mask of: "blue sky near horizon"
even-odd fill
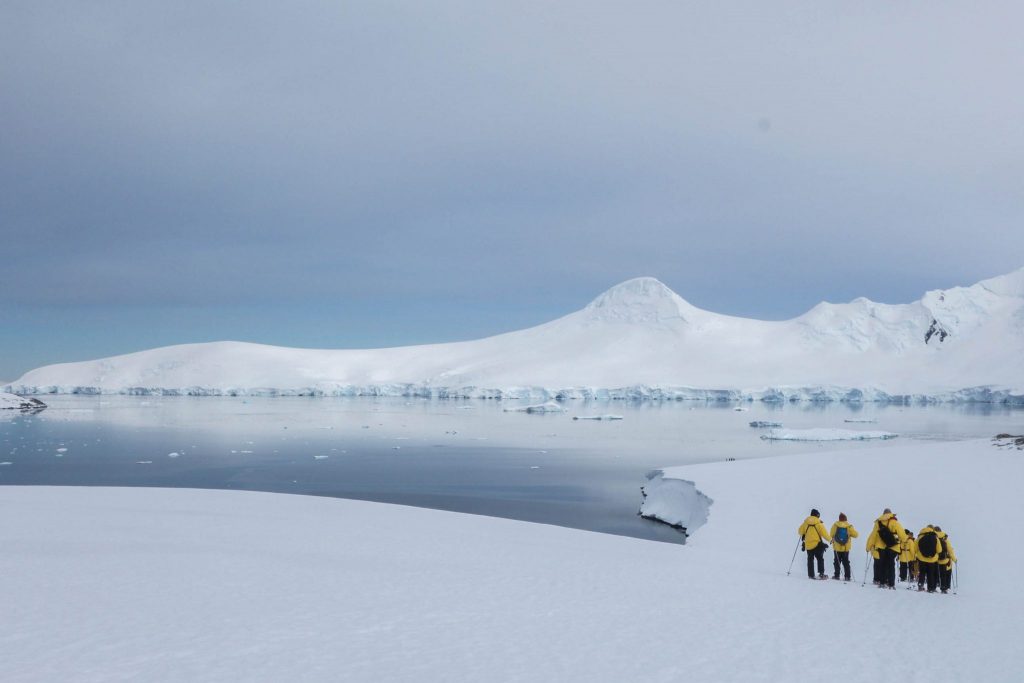
[[[59,3],[43,1],[0,6],[0,251],[7,286],[0,288],[0,380],[9,380],[38,365],[106,356],[168,344],[229,339],[296,346],[351,348],[471,339],[534,325],[578,309],[611,285],[642,274],[657,277],[694,305],[724,313],[769,319],[793,318],[822,300],[912,301],[927,290],[966,284],[1024,267],[1024,88],[1024,44],[1018,36],[1024,8],[1014,3],[824,6],[812,3],[591,3],[357,2]]]

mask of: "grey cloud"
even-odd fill
[[[0,292],[1,304],[254,304],[262,301],[417,300],[440,306],[516,298],[539,307],[572,306],[623,278],[653,274],[699,305],[740,314],[780,317],[797,314],[821,297],[908,300],[926,288],[971,281],[1020,266],[1024,252],[1022,169],[1024,94],[1017,85],[1024,55],[1016,30],[1024,16],[1017,5],[825,7],[786,3],[693,4],[539,3],[34,3],[0,8],[0,214],[5,264],[10,275],[34,279],[36,286]]]

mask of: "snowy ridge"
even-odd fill
[[[518,399],[537,401],[576,399],[615,400],[793,401],[976,402],[1024,404],[1024,269],[970,286],[927,292],[917,303],[889,305],[861,298],[845,304],[823,303],[789,321],[763,321],[720,315],[694,307],[655,278],[636,278],[609,289],[579,311],[534,328],[469,342],[367,350],[310,350],[231,342],[171,346],[98,360],[48,366],[34,370],[2,388],[19,394],[110,393],[139,395],[380,396]]]

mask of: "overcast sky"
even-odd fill
[[[537,324],[579,308],[606,288],[632,276],[654,275],[697,306],[731,314],[774,319],[794,317],[821,300],[912,301],[929,289],[969,283],[1024,266],[1024,10],[1019,3],[907,2],[421,2],[30,2],[0,4],[0,351],[0,381],[42,364],[105,356],[173,343],[233,339],[313,347],[363,347],[473,338]]]

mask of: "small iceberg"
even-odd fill
[[[594,420],[599,421],[622,420],[624,416],[618,415],[612,415],[597,415],[577,416],[573,416],[572,420]]]
[[[783,426],[782,422],[765,421],[759,420],[749,422],[749,426],[753,428],[779,428]]]
[[[31,413],[39,412],[48,406],[40,400],[30,397],[24,397],[9,393],[0,391],[0,409],[5,409],[21,411]]]
[[[895,438],[899,435],[894,433],[881,431],[864,431],[823,428],[814,428],[810,429],[772,430],[759,437],[764,440],[810,441],[830,441],[879,439],[883,440]]]
[[[511,408],[505,408],[503,412],[523,412],[532,414],[549,413],[559,413],[564,412],[564,408],[556,402],[549,401],[545,403]]]

